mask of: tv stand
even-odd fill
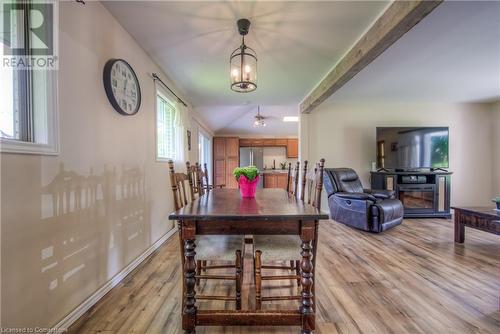
[[[443,168],[431,168],[430,171],[432,172],[439,171],[443,172],[447,172],[447,170]]]
[[[440,169],[428,171],[391,171],[385,170],[371,171],[371,189],[381,189],[394,190],[398,199],[402,201],[404,208],[404,218],[419,218],[430,217],[451,218],[450,206],[451,184],[451,172]]]

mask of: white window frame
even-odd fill
[[[0,152],[5,153],[31,154],[40,155],[59,155],[60,151],[60,142],[59,144],[60,133],[58,109],[58,71],[54,70],[47,70],[47,80],[46,84],[48,89],[49,95],[46,96],[47,105],[46,106],[46,121],[47,123],[46,134],[47,143],[42,143],[34,141],[25,141],[16,139],[0,137]],[[54,2],[55,9],[54,18],[54,27],[58,29],[58,18],[59,12],[58,3]]]
[[[175,157],[160,157],[158,154],[158,99],[157,95],[161,95],[170,103],[175,107],[174,99],[171,94],[170,94],[162,87],[160,83],[156,82],[155,81],[154,100],[155,111],[154,109],[155,117],[155,143],[154,141],[155,157],[157,162],[167,162],[171,160],[175,161]],[[175,138],[175,131],[173,135]],[[174,144],[175,146],[175,141]]]
[[[5,153],[33,154],[42,155],[60,155],[60,150],[59,135],[60,133],[58,111],[58,94],[57,75],[56,71],[49,71],[47,78],[47,84],[50,88],[51,95],[47,97],[47,143],[43,143],[31,142],[7,138],[0,138],[0,152]]]

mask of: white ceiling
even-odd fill
[[[200,107],[196,108],[199,114],[204,115],[212,115],[216,114],[216,117],[210,117],[206,118],[206,124],[212,128],[218,128],[217,133],[225,135],[251,135],[274,136],[298,136],[298,123],[294,122],[282,122],[283,116],[298,116],[298,108],[296,104],[290,105],[265,105],[260,107],[260,111],[261,115],[266,117],[265,121],[266,126],[253,128],[254,117],[257,113],[257,106],[253,105],[239,106],[216,106]]]
[[[249,105],[280,106],[266,108],[267,115],[276,116],[287,106],[299,103],[303,98],[354,43],[387,6],[388,1],[276,1],[208,1],[203,2],[143,1],[105,1],[105,5],[112,14],[165,71],[187,96],[196,109],[215,131],[235,131],[240,128],[238,124],[228,124],[227,120],[240,111],[240,107]],[[246,94],[232,92],[229,87],[229,54],[242,43],[236,27],[236,20],[243,17],[249,18],[251,22],[250,32],[246,39],[246,44],[254,49],[258,56],[258,87],[255,92]],[[234,111],[226,113],[229,106],[234,106]],[[298,133],[296,123],[292,134]]]
[[[232,134],[297,135],[297,124],[280,122],[283,115],[297,115],[297,105],[356,41],[388,5],[388,1],[264,2],[211,1],[207,2],[106,1],[105,5],[137,41],[177,84],[201,116],[216,133]],[[329,101],[350,102],[404,101],[409,102],[470,102],[500,99],[500,2],[458,1],[446,1],[331,97]],[[233,93],[229,87],[228,54],[241,43],[234,22],[241,17],[248,17],[252,22],[247,44],[256,50],[259,58],[258,90],[248,94]],[[258,104],[262,105],[261,114],[272,117],[265,129],[253,128],[251,124]]]
[[[462,1],[445,1],[419,24],[411,30],[339,90],[329,98],[329,102],[424,102],[446,102],[455,103],[500,100],[500,2]]]

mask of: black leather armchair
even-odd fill
[[[354,170],[349,168],[334,168],[332,169],[325,169],[324,183],[330,209],[330,215],[333,220],[362,230],[379,233],[389,229],[402,223],[404,212],[402,202],[395,198],[395,191],[363,189],[360,179]]]

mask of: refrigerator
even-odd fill
[[[264,165],[263,154],[263,148],[255,147],[241,147],[239,153],[240,160],[239,165],[240,167],[251,166],[251,165],[256,166],[261,173],[264,168],[263,163]],[[261,174],[257,188],[263,188],[263,177]]]

